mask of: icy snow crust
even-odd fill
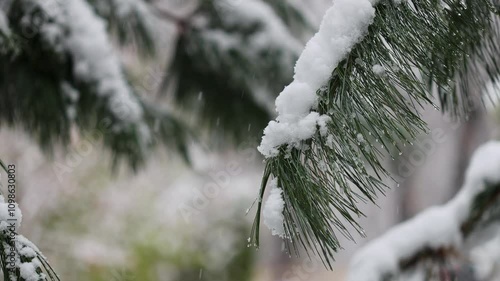
[[[492,141],[479,148],[474,155],[467,171],[464,185],[455,198],[445,205],[429,209],[421,213],[412,219],[394,228],[381,237],[371,242],[355,255],[351,263],[348,281],[375,281],[380,279],[384,274],[398,272],[400,260],[410,257],[418,251],[426,247],[434,248],[449,247],[461,248],[462,242],[461,225],[468,217],[470,208],[474,198],[485,189],[485,183],[500,183],[500,143]]]
[[[330,77],[331,72],[335,69],[341,60],[345,58],[355,44],[361,41],[368,27],[372,23],[375,13],[374,4],[376,0],[335,0],[332,7],[328,9],[323,19],[318,33],[308,42],[295,67],[294,81],[283,90],[276,100],[276,108],[278,115],[275,121],[271,121],[264,131],[264,135],[258,150],[267,158],[277,156],[279,147],[286,144],[293,147],[298,147],[301,141],[311,138],[316,132],[319,125],[322,132],[326,132],[326,122],[330,121],[329,117],[313,111],[317,105],[316,91],[326,84]]]

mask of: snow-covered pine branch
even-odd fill
[[[10,192],[6,197],[0,189],[0,265],[4,281],[60,281],[58,276],[36,245],[23,236],[18,233],[22,220],[22,213],[18,205],[12,197]],[[8,176],[6,181],[8,187],[12,186],[11,177],[12,174],[8,167],[0,159],[0,187],[3,187],[2,180],[2,172],[5,171]]]
[[[318,32],[306,46],[295,67],[294,81],[282,91],[276,101],[278,117],[267,126],[259,150],[266,158],[266,167],[260,193],[261,200],[269,179],[277,179],[277,184],[283,191],[284,206],[283,211],[285,236],[290,239],[289,250],[296,253],[301,246],[321,256],[327,266],[340,246],[333,227],[344,236],[351,237],[345,226],[346,222],[363,234],[356,220],[362,214],[358,208],[359,201],[373,201],[385,187],[381,180],[385,176],[390,176],[381,164],[380,158],[387,154],[397,157],[403,145],[412,143],[416,135],[427,130],[425,124],[416,111],[423,104],[433,103],[428,85],[436,85],[440,89],[439,101],[443,110],[457,114],[467,112],[470,98],[466,83],[458,83],[474,66],[484,65],[488,74],[482,81],[493,80],[500,72],[498,44],[491,44],[497,33],[495,8],[489,0],[469,1],[446,0],[400,1],[336,0],[326,13]],[[261,204],[259,203],[253,233],[253,243],[258,244]]]
[[[135,42],[142,51],[150,52],[160,28],[168,21],[155,12],[156,4],[142,0],[118,1],[114,0],[96,1],[21,0],[4,2],[1,7],[2,21],[0,36],[0,87],[2,98],[0,105],[0,122],[12,125],[22,125],[47,148],[58,142],[69,143],[70,126],[76,127],[84,133],[103,135],[103,142],[117,157],[126,156],[135,168],[141,163],[153,144],[162,142],[177,149],[185,157],[186,125],[173,116],[170,110],[139,98],[130,85],[108,32],[117,36],[121,43]],[[159,74],[169,89],[175,88],[173,96],[178,108],[174,115],[197,115],[192,125],[199,129],[212,129],[238,140],[246,139],[249,134],[257,135],[272,117],[269,99],[291,80],[293,64],[301,50],[301,44],[289,23],[293,22],[295,27],[307,22],[295,6],[287,13],[287,5],[255,0],[236,3],[224,0],[202,0],[192,14],[181,19],[182,25],[171,63],[164,72]]]
[[[492,141],[479,148],[474,155],[467,171],[463,185],[459,193],[449,202],[445,205],[431,208],[422,212],[412,219],[395,227],[380,237],[371,242],[358,252],[352,260],[347,281],[379,281],[389,277],[396,277],[399,273],[412,270],[426,258],[436,258],[440,252],[452,252],[467,256],[465,243],[469,237],[475,230],[500,223],[499,219],[490,221],[487,225],[480,224],[493,215],[487,212],[500,204],[500,142]],[[478,259],[482,263],[495,263],[495,256],[483,255]],[[487,277],[491,272],[483,270],[480,277]],[[496,236],[500,236],[500,232],[496,232]],[[498,246],[492,250],[499,250]]]
[[[309,9],[308,10],[310,4],[311,3],[299,0],[279,1],[269,0],[265,0],[266,3],[272,7],[276,14],[289,28],[291,32],[300,38],[304,38],[309,39],[312,34],[314,34],[316,27],[314,15],[310,14]]]
[[[89,2],[99,16],[106,20],[107,24],[107,29],[111,31],[119,39],[122,44],[134,44],[139,47],[139,51],[143,54],[155,54],[159,46],[156,45],[159,43],[154,41],[158,39],[159,29],[164,26],[160,24],[160,20],[153,12],[155,7],[143,0],[89,0]]]
[[[159,139],[183,150],[185,133],[181,130],[182,126],[167,112],[157,109],[153,111],[140,99],[129,84],[116,51],[112,45],[106,29],[106,22],[97,15],[87,1],[79,0],[56,1],[22,0],[9,2],[1,7],[9,26],[8,40],[0,42],[2,47],[9,46],[6,42],[13,42],[14,46],[9,48],[1,48],[7,51],[0,53],[1,70],[0,81],[2,100],[0,104],[0,121],[13,125],[21,124],[45,146],[51,146],[59,142],[68,142],[71,125],[76,125],[82,132],[102,136],[104,144],[109,147],[115,157],[126,157],[134,167],[141,163],[152,145],[152,125],[159,124],[164,130]]]
[[[168,72],[170,75],[165,82],[165,88],[172,87],[174,100],[181,106],[197,116],[196,124],[215,131],[231,132],[235,139],[244,140],[250,135],[258,135],[273,115],[270,105],[276,93],[291,81],[293,65],[302,48],[302,44],[271,5],[262,0],[249,0],[234,2],[230,0],[201,0],[196,10],[186,21],[180,31],[172,63]]]

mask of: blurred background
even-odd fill
[[[256,209],[250,209],[257,196],[264,165],[263,158],[256,150],[264,127],[274,116],[274,98],[292,78],[293,65],[305,43],[314,33],[330,0],[289,1],[277,4],[273,1],[192,1],[174,0],[140,1],[136,0],[84,1],[88,11],[73,10],[75,23],[79,14],[89,12],[106,26],[106,33],[132,92],[145,104],[157,105],[182,122],[182,133],[168,133],[167,139],[186,135],[178,143],[153,146],[143,159],[126,156],[137,153],[117,146],[98,130],[95,122],[79,122],[81,116],[93,114],[93,109],[85,110],[82,104],[75,105],[76,114],[67,110],[62,113],[68,121],[64,128],[50,128],[58,117],[47,102],[55,90],[48,88],[25,89],[26,84],[40,85],[36,80],[18,73],[26,82],[13,83],[13,78],[22,62],[31,68],[44,66],[43,73],[54,68],[52,57],[43,56],[36,61],[21,60],[13,62],[2,59],[1,110],[9,112],[9,95],[36,90],[40,112],[52,112],[55,116],[36,122],[17,112],[2,115],[0,131],[0,156],[3,161],[17,166],[17,199],[23,212],[21,232],[41,249],[63,280],[105,281],[166,280],[270,281],[289,280],[342,280],[351,256],[359,247],[427,207],[447,202],[460,189],[465,168],[475,148],[496,135],[498,126],[496,110],[493,106],[478,105],[467,121],[451,120],[432,107],[421,109],[432,133],[423,135],[398,158],[385,160],[396,180],[386,179],[392,189],[378,199],[378,207],[368,203],[362,207],[369,218],[360,218],[367,238],[355,236],[355,241],[343,240],[344,250],[338,253],[333,271],[326,271],[319,260],[291,257],[283,251],[283,242],[270,234],[268,228],[261,227],[262,246],[257,250],[247,243]],[[152,143],[162,142],[161,119],[155,117],[152,123]],[[28,38],[28,49],[42,50],[47,47],[42,39],[33,36]],[[0,20],[11,24],[3,27],[15,30],[16,17],[5,13]],[[39,120],[34,104],[20,110],[34,113],[33,118]],[[101,40],[97,34],[92,34],[79,44]],[[96,53],[85,53],[99,60],[105,59],[96,46]],[[44,137],[45,130],[58,137]],[[79,83],[75,82],[73,88],[81,92]],[[65,1],[54,1],[65,9]],[[3,4],[14,10],[12,1]],[[144,106],[146,112],[155,112],[152,108]]]

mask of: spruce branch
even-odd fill
[[[427,132],[426,124],[418,114],[418,109],[425,104],[434,104],[428,87],[435,85],[439,90],[439,103],[442,110],[458,116],[469,112],[470,90],[465,74],[484,66],[490,74],[487,79],[479,80],[478,84],[491,80],[500,73],[498,58],[498,46],[493,40],[497,35],[496,15],[489,0],[471,1],[448,0],[444,1],[422,0],[418,1],[380,1],[374,5],[375,15],[361,41],[353,46],[339,64],[335,65],[327,82],[315,92],[317,104],[310,112],[327,120],[326,125],[318,122],[311,137],[263,149],[268,153],[266,160],[266,176],[263,180],[259,201],[269,178],[278,178],[278,184],[283,190],[285,205],[283,214],[288,250],[297,253],[299,248],[304,248],[320,256],[329,268],[335,252],[340,248],[336,232],[352,239],[347,229],[348,224],[363,236],[363,232],[356,220],[363,215],[358,207],[359,202],[374,201],[386,187],[382,181],[383,176],[390,176],[380,162],[386,153],[394,157],[421,132]],[[253,231],[252,242],[258,246],[258,231]],[[261,214],[259,209],[256,215],[256,224]],[[270,129],[263,138],[269,140]],[[272,125],[280,125],[280,119]],[[262,142],[261,148],[269,143]]]

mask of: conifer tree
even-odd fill
[[[185,155],[188,128],[181,118],[189,113],[197,116],[197,129],[220,132],[234,140],[241,140],[260,131],[274,114],[266,102],[289,83],[276,100],[278,117],[267,126],[259,149],[266,158],[266,167],[259,197],[252,242],[258,245],[261,210],[266,224],[277,234],[283,237],[289,250],[298,254],[300,248],[320,256],[328,267],[340,246],[336,235],[341,234],[351,238],[344,221],[362,233],[356,218],[363,215],[357,205],[363,201],[373,201],[386,188],[380,179],[389,175],[379,160],[385,155],[395,155],[419,133],[427,130],[417,110],[421,105],[429,103],[458,118],[467,116],[472,89],[480,89],[498,76],[498,1],[491,0],[336,0],[326,14],[319,31],[308,44],[300,57],[301,39],[312,27],[300,7],[288,1],[258,0],[234,2],[230,0],[199,0],[187,14],[175,15],[146,0],[3,0],[0,7],[0,125],[21,126],[48,150],[57,143],[68,144],[71,127],[85,134],[97,128],[105,132],[103,143],[113,153],[115,161],[125,157],[134,169],[144,162],[157,140]],[[152,55],[160,51],[155,44],[158,22],[176,23],[178,32],[174,50],[161,91],[172,93],[174,104],[181,109],[175,111],[135,92],[112,41],[114,37],[122,45],[133,43],[139,46],[139,56]],[[31,245],[39,261],[30,271],[52,273]],[[271,189],[269,203],[262,207],[262,200],[268,181]],[[58,280],[56,275],[46,275],[42,279]],[[14,277],[23,280],[21,267]],[[298,58],[292,81],[293,62]],[[438,94],[436,100],[431,94],[431,88]]]
[[[0,267],[2,272],[3,280],[8,280],[29,281],[34,280],[38,281],[43,280],[60,280],[57,274],[50,265],[45,257],[38,248],[30,241],[18,232],[20,226],[22,221],[22,214],[20,209],[15,201],[15,189],[17,184],[15,176],[16,170],[16,165],[5,165],[0,159],[0,188],[5,184],[7,188],[7,193],[5,194],[0,190]],[[2,183],[2,174],[4,171],[7,175],[6,180]]]
[[[155,144],[163,143],[186,156],[186,138],[195,128],[188,128],[182,117],[192,113],[199,117],[201,128],[216,128],[232,139],[239,140],[250,134],[260,132],[272,115],[268,100],[291,79],[291,69],[301,49],[300,37],[304,30],[310,30],[310,24],[300,10],[292,4],[278,4],[273,1],[253,1],[236,4],[229,0],[199,1],[188,15],[175,15],[149,1],[141,0],[117,1],[52,0],[48,1],[30,0],[15,1],[7,0],[2,2],[0,13],[0,60],[1,64],[0,87],[0,123],[11,126],[20,124],[47,149],[57,143],[68,144],[71,126],[83,132],[91,132],[98,128],[104,132],[104,143],[118,160],[125,157],[135,169],[143,162]],[[167,66],[162,92],[172,92],[176,105],[158,104],[156,100],[139,95],[135,90],[112,42],[113,37],[122,45],[133,44],[138,47],[138,55],[153,57],[161,51],[155,40],[164,24],[168,23],[177,25],[178,29],[172,61]],[[180,113],[171,109],[180,105],[182,109]]]
[[[71,130],[82,134],[102,133],[103,144],[113,155],[114,164],[124,158],[134,170],[141,165],[158,143],[187,157],[188,136],[199,131],[213,130],[234,141],[244,140],[251,134],[258,134],[273,115],[267,101],[273,99],[275,93],[291,80],[291,70],[302,46],[301,39],[311,29],[311,25],[299,7],[291,3],[259,0],[237,3],[230,0],[197,0],[187,15],[175,15],[152,1],[144,0],[4,0],[0,2],[0,126],[19,126],[37,140],[46,152],[58,144],[69,145]],[[135,89],[129,74],[120,59],[120,46],[136,45],[139,59],[157,58],[162,51],[157,44],[158,35],[166,22],[178,26],[171,63],[167,65],[167,76],[160,91],[172,93],[174,104],[163,104],[148,96],[141,96]],[[60,280],[38,249],[16,232],[16,239],[8,240],[2,227],[1,246],[1,265],[5,280]],[[12,248],[16,258],[14,271],[9,271],[6,255]],[[182,118],[189,115],[196,115],[199,126],[190,127]],[[2,216],[2,224],[7,220]]]

